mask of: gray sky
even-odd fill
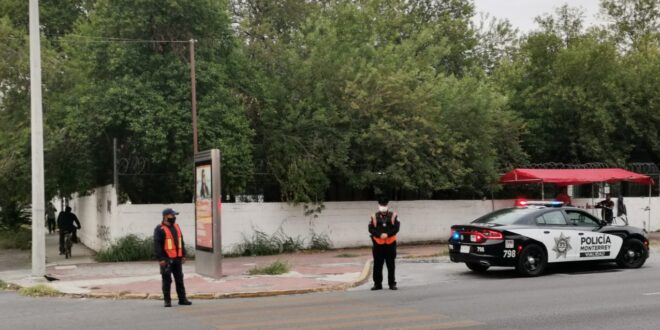
[[[521,33],[526,33],[537,28],[534,22],[535,17],[548,13],[553,13],[555,8],[562,6],[564,3],[568,3],[570,7],[581,7],[585,13],[585,27],[602,24],[602,21],[596,17],[599,13],[599,0],[499,0],[474,0],[477,13],[486,12],[492,17],[505,18],[509,20],[513,26],[519,29]],[[479,13],[476,18],[479,19]]]

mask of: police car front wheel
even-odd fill
[[[543,248],[536,244],[530,244],[523,249],[520,254],[517,262],[516,269],[521,275],[526,276],[537,276],[543,273],[547,265],[547,257]]]
[[[647,255],[645,247],[643,243],[638,239],[632,238],[625,241],[624,242],[620,252],[617,257],[616,261],[619,267],[626,268],[639,268],[645,263]]]

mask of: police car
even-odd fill
[[[515,267],[518,272],[525,276],[536,276],[542,274],[549,263],[596,261],[614,261],[622,268],[640,268],[648,258],[649,244],[648,235],[644,229],[628,226],[616,226],[608,225],[582,209],[570,207],[563,207],[561,202],[533,202],[521,201],[516,203],[517,207],[498,210],[485,215],[466,225],[455,225],[451,227],[452,232],[449,241],[449,253],[451,261],[465,263],[468,268],[476,272],[485,272],[490,266],[504,266]]]

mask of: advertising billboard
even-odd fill
[[[213,251],[213,193],[211,164],[197,164],[195,172],[195,190],[196,238],[196,248],[200,250]]]

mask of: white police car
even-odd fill
[[[549,263],[595,261],[614,261],[622,268],[639,268],[644,264],[648,256],[648,235],[644,229],[628,226],[614,226],[608,225],[582,209],[570,207],[562,207],[561,202],[524,202],[518,207],[498,210],[485,215],[466,225],[455,225],[451,227],[452,232],[449,242],[449,252],[451,261],[465,263],[472,271],[483,272],[492,266],[506,266],[515,267],[520,274],[527,276],[536,276],[543,273]]]

